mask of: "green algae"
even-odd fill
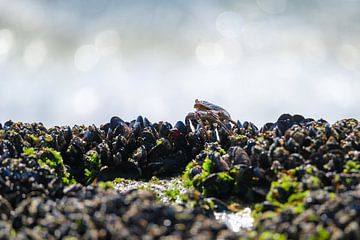
[[[46,169],[60,177],[64,185],[70,185],[76,183],[75,179],[74,179],[66,169],[61,155],[60,153],[49,147],[45,147],[40,150],[38,150],[34,148],[24,148],[23,151],[23,155],[32,158],[36,158],[38,163],[40,167]]]
[[[101,167],[101,161],[96,151],[92,151],[90,150],[85,156],[85,168],[84,172],[85,178],[85,183],[88,184],[92,183],[96,178],[99,171]]]

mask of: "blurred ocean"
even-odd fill
[[[360,0],[267,0],[227,1],[223,0],[191,1],[182,0],[172,1],[149,1],[85,0],[81,1],[47,0],[0,0],[0,123],[9,120],[31,122],[43,122],[46,126],[101,123],[106,123],[114,114],[128,121],[141,114],[153,121],[166,120],[172,122],[183,119],[188,112],[192,111],[195,98],[207,100],[223,107],[229,111],[234,119],[249,120],[259,125],[276,120],[281,113],[299,113],[308,117],[323,118],[331,122],[346,117],[360,118]]]

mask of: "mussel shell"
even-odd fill
[[[144,120],[142,116],[138,116],[136,119],[136,123],[137,121],[141,126],[143,129],[144,125]]]
[[[145,147],[149,152],[150,150],[150,149],[156,145],[156,142],[157,138],[151,130],[152,129],[147,128],[146,127],[142,133],[141,132],[141,137],[142,141],[141,142]]]
[[[142,164],[144,164],[147,160],[147,152],[145,148],[145,146],[141,145],[143,146],[141,146],[134,151],[132,155],[132,159],[136,160],[134,161],[141,165]]]
[[[278,128],[282,133],[283,134],[284,134],[286,130],[290,128],[293,124],[292,117],[290,114],[282,114],[278,119],[276,123],[276,124]]]
[[[83,140],[89,143],[94,142],[100,143],[101,141],[101,137],[99,132],[95,130],[87,130],[84,134]]]
[[[153,125],[151,123],[145,116],[143,121],[144,127],[149,127]]]
[[[142,122],[136,121],[133,126],[132,131],[133,137],[137,138],[137,136],[138,138],[143,128],[142,124],[140,123]]]
[[[3,220],[4,220],[6,219],[2,219],[1,218],[3,218],[3,216],[5,216],[7,220],[9,217],[10,219],[11,212],[13,209],[11,205],[7,200],[7,199],[3,197],[0,194],[0,209],[1,217],[0,219]]]
[[[253,147],[255,147],[256,143],[254,140],[250,139],[249,139],[246,146],[245,145],[245,150],[250,157],[252,152]]]
[[[290,155],[288,159],[284,164],[285,169],[292,169],[297,167],[303,165],[305,161],[301,154],[295,153],[290,154]]]
[[[245,121],[243,124],[243,128],[250,130],[253,132],[257,132],[258,130],[257,126],[253,123],[248,121]]]
[[[109,127],[113,130],[117,127],[123,123],[125,122],[120,118],[116,116],[112,117],[110,120]]]
[[[270,122],[269,122],[265,124],[264,125],[260,130],[260,132],[271,131],[274,129],[276,125],[274,123]]]
[[[292,121],[294,124],[301,125],[304,121],[305,120],[304,116],[297,114],[296,114],[292,116]]]
[[[220,157],[220,154],[216,152],[211,152],[208,157],[212,161],[215,168],[211,170],[214,172],[224,172],[229,170],[230,169],[229,165],[221,155]]]
[[[242,123],[238,120],[237,119],[236,126],[238,129],[243,128],[243,127]]]
[[[249,156],[244,149],[238,146],[232,146],[234,147],[230,147],[227,152],[229,156],[230,162],[232,166],[240,164],[250,165],[251,164],[251,160]]]
[[[101,181],[111,181],[115,179],[116,178],[128,178],[135,179],[140,177],[142,173],[140,168],[132,161],[127,161],[123,162],[119,165],[115,167],[105,167],[101,169],[98,176],[98,180]]]
[[[188,134],[187,133],[187,129],[185,124],[181,121],[177,121],[174,127],[175,128],[179,130],[181,134],[182,133],[184,135]]]
[[[186,155],[183,151],[178,151],[178,152],[160,157],[155,159],[149,160],[142,168],[143,177],[147,178],[151,178],[153,176],[169,176],[176,175],[184,170],[187,163],[188,163],[188,159]]]
[[[170,131],[172,128],[171,124],[167,122],[161,122],[159,126],[159,136],[162,137],[168,137],[170,133]]]
[[[192,179],[197,175],[202,173],[202,168],[200,166],[196,166],[191,169],[190,170],[189,175],[190,179]]]
[[[154,147],[151,148],[148,154],[148,158],[150,162],[151,161],[163,157],[161,156],[166,156],[170,154],[172,151],[172,146],[171,142],[167,139],[165,138],[163,138],[159,141],[162,141],[162,143],[154,146]]]
[[[4,128],[5,130],[9,130],[12,126],[14,123],[13,121],[9,120],[4,123]]]
[[[214,205],[214,209],[213,210],[217,212],[229,211],[229,208],[228,208],[226,203],[217,198],[213,197],[209,197],[204,199],[206,202],[206,200],[210,200]]]
[[[222,198],[226,198],[233,191],[234,185],[234,181],[223,181],[221,177],[216,173],[212,173],[214,174],[211,174],[206,178],[202,184],[203,188],[206,189],[206,194],[209,195]]]

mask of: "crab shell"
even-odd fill
[[[219,106],[203,100],[200,100],[196,99],[195,101],[194,108],[198,111],[213,111],[217,112],[218,115],[225,119],[231,119],[230,115],[226,110]]]

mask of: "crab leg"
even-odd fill
[[[207,111],[207,116],[212,118],[209,118],[221,126],[226,132],[226,133],[230,134],[232,133],[228,128],[219,118],[219,117],[210,110],[211,111]]]
[[[195,130],[195,124],[196,118],[195,113],[188,113],[185,119],[186,129],[187,127],[188,131],[190,131],[194,132]]]
[[[226,133],[231,134],[231,132],[228,128],[228,127],[224,125],[224,123],[220,120],[218,116],[210,110],[205,110],[207,111],[198,111],[194,113],[188,114],[188,116],[193,117],[198,123],[202,127],[206,126],[205,125],[203,121],[204,120],[206,120],[211,123],[212,122],[214,122],[220,125],[226,132]]]

